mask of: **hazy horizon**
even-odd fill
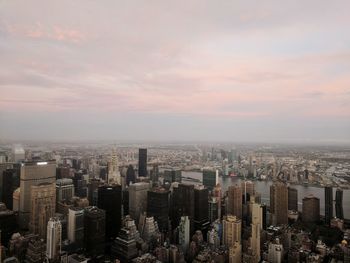
[[[0,140],[35,141],[168,141],[241,142],[335,144],[350,144],[350,30],[350,1],[259,1],[154,1],[150,2],[122,1],[51,1],[38,0],[27,2],[15,0],[0,2]]]

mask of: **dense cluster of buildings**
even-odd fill
[[[11,154],[7,154],[0,164],[0,227],[1,231],[0,262],[24,262],[28,263],[51,262],[73,263],[78,262],[216,262],[220,263],[259,262],[323,262],[328,260],[350,262],[350,233],[343,209],[343,190],[328,186],[324,188],[324,205],[315,195],[308,195],[299,200],[297,190],[282,177],[273,178],[273,184],[265,190],[270,194],[269,205],[261,201],[261,194],[256,189],[254,181],[245,180],[229,185],[226,190],[220,185],[218,167],[203,166],[201,181],[183,180],[179,162],[163,165],[149,160],[147,148],[139,148],[137,164],[127,160],[131,157],[120,157],[115,149],[106,156],[79,158],[66,152],[57,152],[35,155],[16,146]],[[230,151],[224,160],[234,166],[239,158]],[[325,213],[323,217],[320,211],[323,204]],[[252,178],[256,172],[251,168]],[[119,158],[123,158],[123,163],[118,162]],[[210,156],[219,157],[212,152]],[[250,166],[255,167],[251,159]],[[299,202],[303,205],[300,211]]]

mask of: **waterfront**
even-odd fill
[[[298,207],[300,212],[302,208],[302,199],[306,196],[312,194],[320,199],[320,207],[321,215],[324,215],[324,203],[325,205],[324,196],[324,188],[312,186],[298,185],[292,185],[290,186],[298,190]],[[255,190],[261,194],[261,199],[262,203],[269,205],[270,193],[270,187],[273,183],[270,181],[253,181],[255,185]],[[219,181],[222,187],[223,192],[227,190],[230,185],[239,184],[242,182],[242,179],[235,177],[219,177]],[[346,219],[350,219],[350,190],[343,190],[343,204],[344,216]],[[202,181],[202,172],[187,172],[182,171],[182,176],[188,177]],[[196,184],[196,182],[191,181],[183,180],[184,183]],[[335,199],[335,194],[336,188],[333,188],[333,199]],[[335,216],[335,211],[333,213]]]

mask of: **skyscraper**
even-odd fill
[[[56,204],[56,192],[55,183],[41,183],[43,184],[35,185],[31,186],[31,202],[30,225],[30,229],[32,233],[38,234],[41,238],[46,239],[47,223],[50,218],[54,216],[55,212]]]
[[[202,175],[202,179],[203,185],[207,187],[209,190],[213,190],[213,189],[216,185],[218,183],[217,180],[217,175],[218,171],[216,170],[204,169]]]
[[[31,197],[32,186],[36,186],[42,183],[55,183],[56,179],[56,161],[34,161],[32,162],[28,162],[22,163],[21,167],[20,176],[20,196],[19,219],[19,224],[22,229],[26,229],[28,228],[32,204]],[[46,228],[46,222],[45,223],[45,230]]]
[[[233,215],[240,219],[242,219],[242,190],[240,186],[236,185],[232,186],[229,186],[228,190],[227,209],[227,214]]]
[[[106,239],[110,241],[114,239],[117,235],[121,227],[122,209],[122,192],[121,185],[106,185],[98,187],[98,208],[105,210]]]
[[[235,216],[231,215],[226,215],[228,216],[224,216],[223,223],[223,243],[227,248],[234,246],[235,242],[241,243],[241,220]]]
[[[133,218],[138,225],[140,215],[144,212],[146,212],[147,206],[147,193],[150,187],[149,183],[144,182],[141,182],[130,185],[128,189],[129,193],[129,214]]]
[[[303,198],[302,211],[302,218],[303,222],[310,223],[314,223],[320,220],[320,199],[312,195],[310,195],[308,196]]]
[[[179,224],[181,216],[188,216],[190,221],[190,233],[192,234],[194,231],[193,221],[194,217],[194,185],[179,184],[176,188],[175,186],[173,190],[172,203],[173,206],[172,211],[172,224],[173,228],[176,228]]]
[[[233,245],[229,247],[229,263],[241,263],[242,261],[242,247],[240,243],[235,241]]]
[[[84,216],[84,246],[88,254],[96,256],[104,253],[105,245],[105,230],[106,232],[105,223],[105,211],[96,207],[91,206],[86,208],[85,207]]]
[[[208,208],[209,210],[208,212],[209,216],[209,220],[211,223],[218,219],[218,202],[216,197],[211,197],[209,200],[209,204]]]
[[[159,229],[162,232],[167,232],[169,228],[169,191],[163,188],[155,188],[149,191],[148,190],[147,201],[147,215],[149,216],[153,216],[156,221],[157,221]]]
[[[297,189],[289,187],[288,188],[288,210],[291,210],[298,211],[298,193]]]
[[[336,201],[335,205],[336,211],[336,217],[340,219],[344,219],[343,206],[343,190],[339,188],[336,191],[336,196],[335,201]]]
[[[260,262],[260,232],[262,228],[262,209],[260,205],[251,200],[252,221],[251,227],[252,229],[250,242],[250,246],[252,250],[252,255],[254,259],[254,262]]]
[[[208,188],[207,188],[203,186],[196,186],[194,189],[194,226],[195,230],[201,230],[204,236],[206,237],[209,225],[210,225],[209,218],[208,219],[209,214],[208,205],[209,205],[208,198]]]
[[[53,217],[48,221],[47,228],[47,232],[46,251],[46,255],[49,260],[55,262],[59,259],[61,251],[62,228],[61,222],[58,218]]]
[[[288,224],[288,189],[286,184],[282,182],[275,182],[270,188],[270,207],[271,221],[272,225]]]
[[[147,175],[147,149],[143,148],[140,148],[139,151],[139,162],[138,173],[139,177],[146,177]]]
[[[73,207],[69,208],[68,217],[68,225],[67,229],[68,235],[68,240],[72,243],[76,244],[79,248],[83,246],[84,236],[84,208]]]
[[[121,185],[121,175],[119,170],[117,154],[115,149],[113,149],[111,157],[108,163],[108,167],[107,182],[109,184],[117,184]]]
[[[333,217],[333,188],[330,186],[326,186],[325,189],[325,223],[329,225],[331,220]]]
[[[180,169],[169,169],[164,171],[164,180],[170,182],[170,183],[177,182],[181,183],[182,179],[182,174]]]

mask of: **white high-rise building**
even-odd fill
[[[188,216],[182,216],[180,221],[179,228],[179,244],[180,244],[182,248],[184,253],[185,253],[189,246],[190,240],[190,221]]]
[[[108,184],[117,184],[121,185],[121,175],[119,170],[117,154],[115,149],[113,149],[110,161],[108,163],[108,173],[107,180]]]
[[[12,152],[12,161],[16,163],[22,161],[26,160],[25,159],[25,152],[24,148],[20,145],[19,144],[15,144],[13,147]]]
[[[281,263],[283,258],[283,246],[278,238],[275,238],[277,239],[273,242],[270,242],[268,248],[268,261],[272,263]]]
[[[46,255],[49,260],[56,260],[59,258],[61,251],[61,244],[62,230],[62,226],[60,220],[57,218],[53,217],[48,221],[47,228],[47,236],[46,251]]]

